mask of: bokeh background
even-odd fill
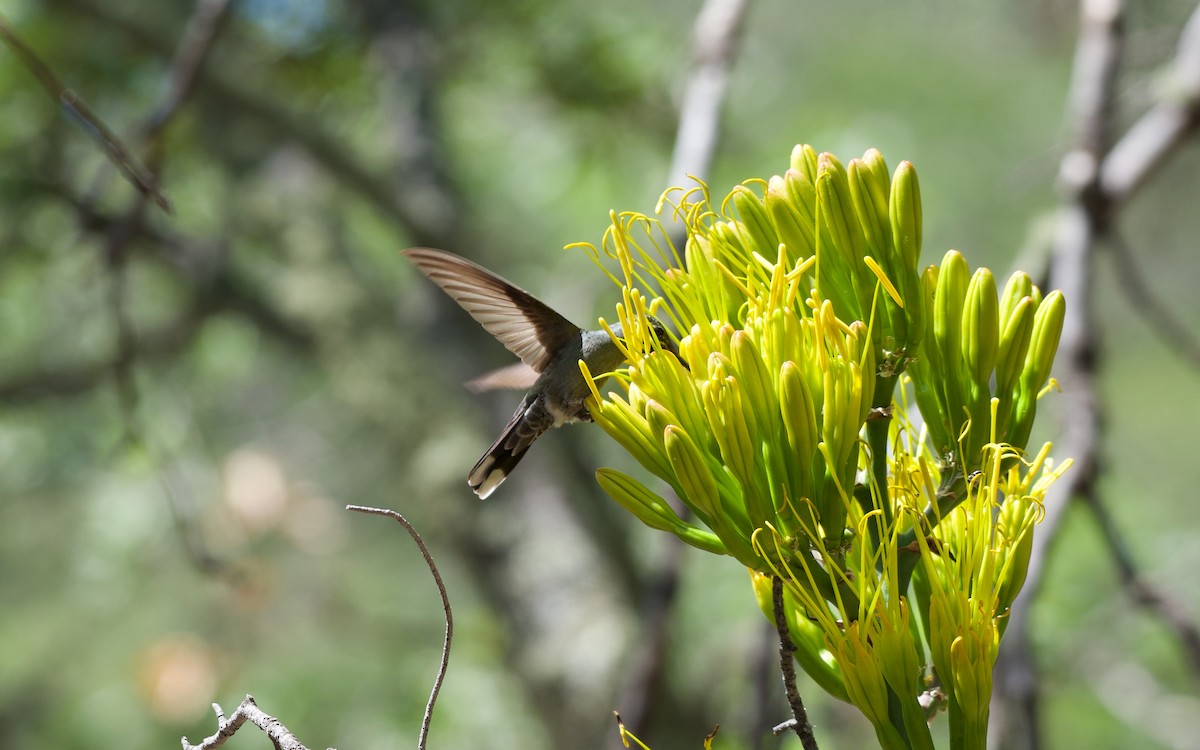
[[[232,709],[248,691],[311,747],[388,748],[414,743],[442,641],[442,607],[421,558],[396,524],[343,511],[345,503],[395,507],[420,527],[444,572],[458,633],[430,744],[433,748],[615,748],[614,708],[657,750],[696,748],[719,722],[718,748],[799,747],[795,738],[770,739],[768,728],[785,717],[772,635],[737,563],[675,546],[624,517],[590,479],[599,465],[637,469],[592,426],[564,429],[543,440],[496,496],[480,503],[462,479],[515,406],[515,394],[470,395],[460,383],[511,358],[397,256],[407,245],[437,245],[492,267],[581,324],[613,313],[614,287],[570,242],[600,240],[610,209],[651,211],[666,183],[698,2],[615,0],[235,0],[188,98],[155,141],[174,217],[147,206],[7,49],[0,49],[0,748],[171,747],[214,731],[211,701]],[[1065,0],[798,3],[762,0],[751,3],[732,70],[710,181],[718,196],[743,179],[781,173],[797,141],[850,158],[872,146],[918,167],[925,208],[925,260],[958,247],[975,267],[1042,269],[1054,207],[1078,8]],[[1124,594],[1090,515],[1068,513],[1032,613],[1046,748],[1200,748],[1199,683],[1171,632]],[[1100,490],[1143,573],[1195,615],[1200,609],[1200,530],[1197,371],[1135,311],[1113,262],[1096,265],[1106,433]],[[2,11],[25,40],[116,131],[141,150],[150,117],[171,93],[171,60],[196,6],[179,0],[4,0]],[[1142,274],[1179,319],[1200,330],[1200,147],[1178,148],[1119,218]],[[1191,6],[1181,0],[1130,3],[1117,129],[1144,110]],[[870,726],[801,681],[823,749],[872,746]],[[247,730],[230,747],[261,747],[267,740]]]

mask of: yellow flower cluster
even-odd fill
[[[945,695],[954,747],[982,747],[995,653],[1005,613],[1023,582],[1032,533],[1046,488],[1066,466],[1053,467],[1045,448],[1031,461],[1022,460],[1038,396],[1046,385],[1062,324],[1063,300],[1057,291],[1044,297],[1023,273],[1012,276],[1001,298],[987,269],[970,274],[960,253],[948,253],[941,265],[920,273],[921,206],[915,169],[905,162],[890,175],[882,156],[873,150],[844,166],[832,156],[798,145],[785,175],[736,187],[716,210],[703,186],[676,197],[673,213],[688,235],[681,257],[657,220],[637,213],[615,215],[600,247],[584,246],[598,262],[615,259],[623,299],[617,307],[629,369],[617,375],[620,393],[594,396],[589,408],[596,422],[688,506],[686,518],[641,480],[612,468],[596,472],[603,490],[642,521],[707,551],[730,555],[749,568],[760,602],[771,617],[771,579],[785,583],[785,612],[801,665],[826,691],[857,705],[874,724],[882,747],[933,747],[926,724],[930,695]],[[668,318],[680,333],[678,358],[660,347],[649,316]],[[924,428],[910,422],[909,397],[920,407]]]

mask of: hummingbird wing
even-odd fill
[[[417,268],[452,298],[490,333],[536,372],[540,373],[552,359],[553,354],[581,335],[580,329],[530,294],[475,263],[449,253],[429,248],[410,248],[402,252]]]
[[[539,375],[533,368],[523,362],[518,362],[483,374],[474,378],[466,383],[467,388],[475,393],[500,389],[527,390],[533,387]]]

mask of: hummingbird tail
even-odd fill
[[[468,474],[468,484],[481,499],[487,498],[507,477],[523,457],[534,441],[555,423],[554,417],[546,408],[541,396],[528,393],[499,437]]]
[[[507,449],[501,445],[497,445],[481,458],[468,477],[468,482],[474,492],[482,499],[487,498],[507,477],[519,462],[526,452],[528,445],[514,451]]]

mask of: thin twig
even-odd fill
[[[252,696],[248,694],[232,715],[227,720],[221,707],[214,703],[212,707],[217,717],[218,731],[197,745],[190,744],[186,737],[181,738],[182,750],[214,750],[224,745],[227,740],[234,735],[243,724],[248,721],[261,729],[272,742],[277,750],[309,750],[280,721],[259,709]]]
[[[154,147],[162,133],[192,93],[197,75],[206,58],[227,15],[230,0],[200,0],[186,27],[171,64],[167,94],[143,125],[143,138]]]
[[[430,185],[423,183],[399,191],[373,167],[345,149],[345,143],[324,130],[318,121],[291,110],[259,91],[251,90],[243,82],[207,67],[202,67],[196,71],[195,83],[198,93],[203,94],[216,109],[233,111],[267,128],[281,140],[294,143],[301,148],[334,179],[365,198],[385,216],[405,231],[414,245],[449,247],[464,244],[453,239],[453,234],[463,223],[456,212],[444,224],[431,221],[422,201],[427,201]],[[172,54],[172,48],[139,18],[114,11],[112,4],[88,0],[62,0],[72,9],[120,31],[140,47],[166,55]],[[434,212],[440,217],[444,212]]]
[[[1190,662],[1194,678],[1200,681],[1200,629],[1181,603],[1166,594],[1161,588],[1153,586],[1140,571],[1107,508],[1096,493],[1092,492],[1083,499],[1097,524],[1126,591],[1133,601],[1161,620],[1173,630]]]
[[[1165,342],[1167,350],[1188,360],[1193,366],[1200,367],[1200,342],[1195,333],[1170,310],[1151,289],[1122,234],[1114,227],[1110,227],[1104,237],[1108,248],[1116,263],[1121,281],[1118,285],[1127,298],[1133,311],[1143,317],[1149,325],[1150,330]]]
[[[401,514],[395,510],[354,505],[347,505],[346,509],[351,511],[393,518],[402,525],[418,547],[433,577],[441,598],[446,624],[444,640],[440,665],[426,706],[418,741],[418,750],[425,750],[434,707],[447,672],[453,633],[453,617],[447,591],[439,571],[424,541],[413,525]]]
[[[776,575],[772,581],[772,597],[774,617],[779,640],[780,665],[788,703],[792,714],[792,720],[775,727],[775,733],[779,734],[790,728],[798,735],[805,750],[817,750],[818,746],[801,697],[797,687],[793,655],[796,649],[789,632],[784,607],[783,580]]]
[[[34,76],[42,87],[103,149],[108,158],[139,192],[151,198],[167,214],[173,213],[172,203],[160,186],[156,177],[133,154],[123,141],[94,114],[78,94],[65,86],[51,69],[20,37],[4,17],[0,14],[0,38]]]
[[[128,305],[128,249],[144,220],[147,194],[136,194],[124,216],[109,229],[105,246],[105,259],[109,273],[109,303],[116,326],[116,343],[117,355],[114,361],[113,377],[125,423],[126,439],[131,442],[146,442],[137,418],[139,396],[134,373],[139,350],[134,322]],[[169,76],[170,83],[162,101],[145,123],[143,139],[148,147],[148,170],[158,171],[162,168],[163,156],[161,136],[191,90],[195,74],[212,45],[229,0],[203,0],[196,7],[174,57]]]

